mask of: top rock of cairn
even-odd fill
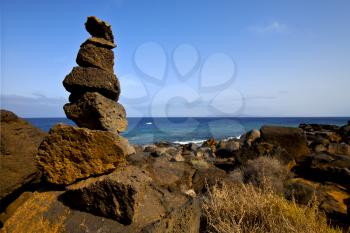
[[[85,24],[86,29],[93,37],[102,38],[110,42],[114,43],[114,37],[111,29],[111,25],[106,22],[101,20],[94,16],[89,16]]]

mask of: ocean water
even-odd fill
[[[328,124],[332,124],[340,126],[347,124],[350,117],[328,117],[316,118],[312,117],[284,118],[256,118],[250,117],[248,118],[128,118],[129,127],[127,131],[121,134],[133,144],[149,144],[161,141],[166,141],[185,144],[191,142],[200,143],[209,138],[213,137],[219,139],[234,137],[239,137],[245,132],[255,128],[258,129],[263,125],[269,125],[292,126],[296,127],[301,123]],[[65,118],[26,118],[29,122],[45,131],[47,131],[54,125],[61,122],[66,124],[75,125],[73,122]]]

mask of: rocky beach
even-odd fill
[[[111,25],[91,15],[84,24],[91,37],[81,44],[76,60],[78,65],[64,78],[63,85],[70,94],[69,101],[64,107],[67,118],[75,122],[77,126],[57,124],[46,133],[7,110],[1,110],[1,127],[0,212],[1,232],[124,232],[229,232],[221,223],[232,216],[231,224],[244,230],[243,224],[251,222],[265,226],[265,232],[294,232],[285,230],[299,226],[304,229],[309,229],[308,223],[321,232],[349,232],[350,222],[350,121],[344,126],[313,124],[301,124],[297,127],[287,127],[268,125],[250,131],[238,138],[217,139],[212,137],[200,144],[191,143],[181,144],[163,141],[148,145],[131,145],[126,138],[120,135],[128,126],[125,109],[119,102],[121,87],[113,69],[115,43]],[[277,207],[265,215],[266,206],[275,206],[268,201],[255,203],[253,197],[266,195],[279,201]],[[230,200],[238,200],[246,214],[230,215],[224,207],[230,208]],[[234,188],[228,194],[226,203],[215,202],[224,188]],[[295,217],[310,214],[311,209],[322,217],[315,215],[316,222],[312,223],[312,218],[300,220]],[[251,219],[247,203],[263,206],[254,210]],[[277,217],[270,226],[266,216]],[[295,209],[288,215],[290,204]],[[236,232],[252,232],[253,228],[240,231]],[[221,203],[220,211],[214,212]],[[240,198],[237,190],[244,194]],[[287,221],[289,225],[278,224]],[[233,206],[235,211],[240,208]]]

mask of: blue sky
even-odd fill
[[[126,108],[128,116],[350,116],[350,25],[350,1],[333,0],[301,1],[190,1],[164,1],[108,0],[104,1],[78,0],[45,1],[41,0],[22,1],[12,0],[1,0],[1,107],[11,110],[23,117],[64,117],[63,107],[69,95],[62,86],[62,81],[76,64],[75,59],[80,45],[89,36],[84,27],[87,15],[95,15],[111,24],[118,46],[115,50],[115,71],[121,82],[122,94],[120,101]]]

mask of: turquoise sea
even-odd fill
[[[255,128],[259,129],[263,125],[269,125],[292,126],[296,127],[301,123],[326,124],[342,125],[347,124],[350,117],[290,117],[286,118],[274,117],[265,118],[261,117],[255,118],[251,117],[233,118],[224,118],[220,117],[210,118],[186,118],[178,117],[176,118],[128,118],[129,125],[127,131],[122,134],[133,144],[149,144],[160,141],[166,141],[178,143],[185,143],[192,142],[199,143],[211,137],[218,139],[233,137],[238,137],[245,132]],[[73,125],[73,122],[65,118],[26,118],[29,122],[47,132],[54,124],[61,122]]]

